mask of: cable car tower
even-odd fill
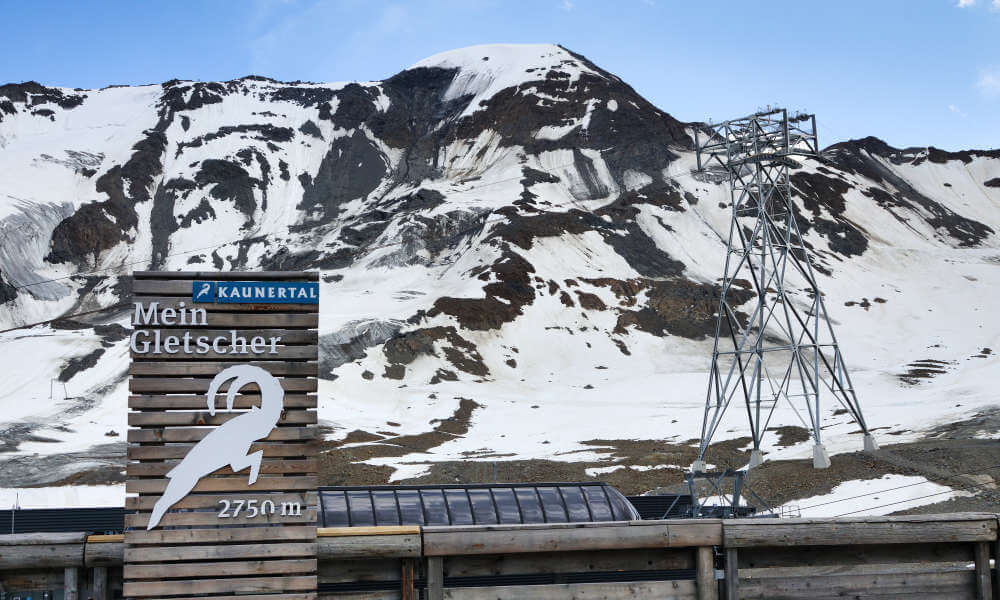
[[[706,127],[707,140],[695,129],[698,170],[721,170],[729,179],[732,209],[725,269],[716,319],[714,347],[699,450],[691,472],[705,472],[705,453],[734,397],[743,399],[753,441],[749,468],[762,463],[761,440],[779,403],[790,407],[814,439],[813,467],[828,468],[831,462],[821,439],[821,403],[836,399],[862,428],[865,450],[874,451],[878,447],[865,422],[801,236],[789,183],[789,168],[796,166],[791,156],[818,156],[815,115],[789,115],[785,109],[773,109]]]

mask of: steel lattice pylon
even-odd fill
[[[850,413],[863,430],[865,450],[878,448],[864,419],[811,266],[795,215],[789,180],[789,167],[795,165],[790,156],[815,156],[818,152],[814,115],[796,115],[790,118],[784,109],[774,109],[707,127],[708,140],[695,133],[699,170],[722,167],[730,181],[732,212],[725,269],[716,319],[716,334],[699,451],[691,471],[705,471],[704,455],[731,401],[739,394],[744,398],[753,441],[750,468],[762,463],[761,440],[779,403],[788,403],[813,437],[815,468],[826,468],[831,464],[821,438],[821,397],[829,393]],[[736,311],[742,305],[749,313]]]

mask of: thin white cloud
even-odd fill
[[[1000,10],[1000,0],[993,0],[992,3],[992,9],[995,10]]]
[[[570,11],[574,9],[575,7],[575,3],[570,0],[563,0],[561,6],[562,9],[566,11]]]
[[[980,74],[975,86],[983,95],[990,97],[995,97],[1000,96],[1000,68],[993,68],[980,70]]]
[[[964,118],[968,115],[967,114],[956,106],[954,105],[948,105],[948,110],[953,113],[958,115]]]
[[[976,1],[977,0],[958,0],[957,7],[960,8],[965,8],[970,7],[975,5]]]

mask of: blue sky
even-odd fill
[[[560,43],[623,78],[653,103],[682,120],[724,119],[743,115],[769,103],[817,113],[822,144],[873,134],[896,146],[933,145],[947,149],[1000,147],[1000,0],[677,1],[657,0],[535,0],[530,2],[473,0],[432,0],[408,2],[349,0],[164,1],[46,2],[5,2],[0,27],[5,50],[0,54],[0,81],[36,80],[46,84],[89,88],[115,84],[158,83],[172,78],[222,80],[253,73],[283,80],[335,81],[383,79],[429,55],[452,48],[485,43]]]

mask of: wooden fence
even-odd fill
[[[780,519],[688,520],[503,526],[338,528],[318,530],[319,597],[334,600],[391,600],[602,599],[647,598],[680,600],[885,598],[979,600],[1000,599],[996,571],[990,563],[999,548],[997,514],[960,514],[840,519]],[[82,534],[29,534],[0,537],[0,591],[65,586],[67,600],[90,597],[101,600],[121,591],[122,536],[86,536]]]

